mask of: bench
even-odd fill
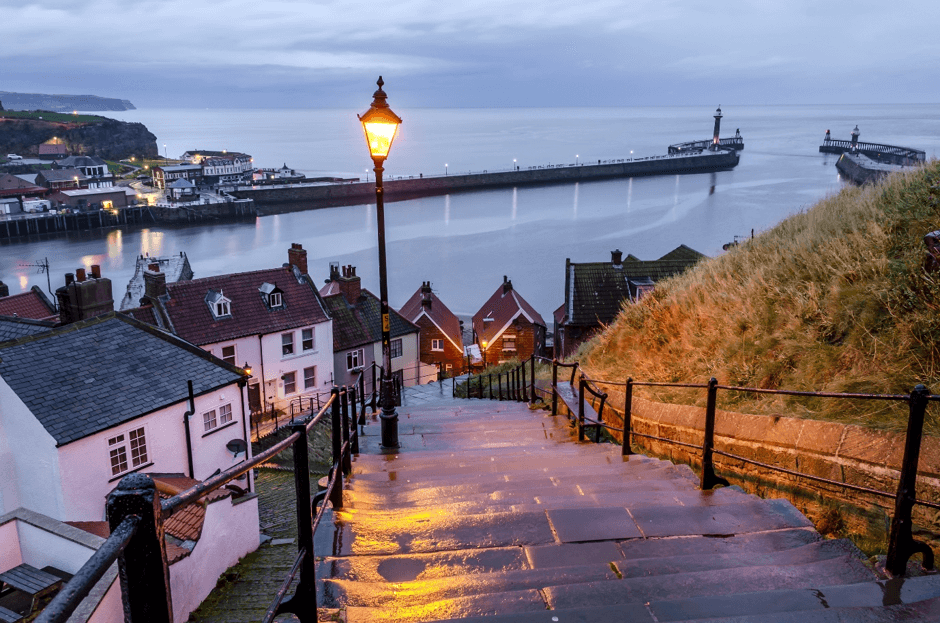
[[[584,429],[593,427],[595,435],[595,442],[599,441],[601,428],[603,407],[606,401],[606,395],[602,398],[600,406],[601,414],[596,411],[590,401],[585,399],[583,403],[583,419],[581,415],[581,399],[579,393],[571,383],[566,381],[558,381],[553,387],[556,394],[571,414],[577,418],[579,431],[579,440],[584,440]]]
[[[24,616],[17,613],[4,607],[0,606],[0,623],[18,623],[25,620]]]
[[[35,611],[41,598],[58,591],[61,587],[63,582],[61,578],[27,564],[23,563],[7,571],[0,574],[0,594],[17,591],[24,593],[30,598],[31,602],[30,612]],[[1,622],[7,620],[0,617]],[[21,619],[12,619],[16,622]],[[4,616],[1,612],[0,616]]]

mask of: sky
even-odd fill
[[[935,31],[940,21],[940,1],[801,0],[721,1],[661,0],[396,0],[392,2],[357,0],[173,0],[118,2],[112,0],[0,1],[0,90],[35,93],[91,94],[130,100],[138,107],[317,108],[358,106],[381,73],[395,105],[406,107],[516,107],[753,104],[940,103],[940,40]]]

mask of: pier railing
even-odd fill
[[[621,435],[621,451],[623,455],[633,454],[632,439],[638,437],[680,446],[700,453],[700,487],[705,491],[719,484],[728,485],[728,480],[716,475],[714,461],[716,455],[768,470],[856,492],[894,500],[894,509],[888,538],[887,571],[896,578],[905,575],[908,560],[916,553],[922,554],[924,567],[934,569],[934,553],[926,543],[914,539],[912,529],[912,515],[915,505],[940,510],[940,504],[916,498],[917,473],[927,406],[932,402],[940,402],[940,395],[931,395],[925,386],[919,384],[908,394],[868,394],[768,389],[722,385],[713,377],[706,383],[684,383],[637,381],[629,377],[624,381],[591,379],[577,362],[566,363],[533,356],[506,373],[507,387],[504,395],[500,379],[496,398],[523,401],[535,401],[538,396],[550,402],[552,416],[559,413],[559,400],[564,397],[560,389],[564,382],[579,389],[574,396],[577,406],[563,402],[569,417],[574,419],[581,440],[585,439],[584,431],[587,426]],[[715,446],[715,428],[718,391],[848,400],[903,402],[908,403],[908,421],[897,489],[894,493],[805,473],[760,461],[723,450]],[[705,392],[706,405],[703,417],[703,432],[701,444],[695,444],[636,431],[632,424],[633,399],[634,389],[643,387],[659,387],[680,388]],[[612,409],[603,387],[624,388],[623,426],[614,426],[605,420],[605,411]],[[535,382],[536,360],[552,365],[552,382],[546,386]],[[476,376],[476,397],[484,398],[483,374]],[[570,378],[566,381],[559,381],[559,368],[571,368]],[[585,416],[588,401],[596,410],[596,419]],[[473,375],[467,379],[468,398],[473,395],[474,379]]]
[[[864,142],[853,142],[849,140],[826,139],[818,150],[823,153],[842,153],[856,151],[869,156],[888,156],[916,162],[923,162],[927,159],[924,151],[905,147]]]
[[[263,621],[269,623],[281,613],[292,613],[303,623],[317,621],[314,533],[323,520],[328,505],[315,506],[318,501],[328,499],[333,509],[343,508],[343,482],[351,473],[351,457],[359,453],[359,425],[364,425],[367,401],[365,394],[359,392],[363,374],[352,386],[332,388],[330,397],[316,415],[305,421],[293,421],[290,435],[266,450],[166,500],[161,500],[151,477],[143,472],[125,476],[107,499],[107,516],[111,535],[34,620],[38,623],[64,623],[116,559],[118,561],[125,621],[129,623],[168,623],[174,619],[164,535],[164,522],[177,512],[286,450],[292,448],[297,520],[297,552],[290,570],[272,599]],[[325,417],[330,417],[332,428],[332,462],[327,488],[311,499],[307,435]],[[293,595],[288,598],[288,590],[299,572],[299,582]]]

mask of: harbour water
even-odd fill
[[[833,156],[817,153],[826,129],[845,139],[857,123],[865,140],[919,148],[935,159],[940,146],[940,105],[724,106],[723,137],[740,128],[746,147],[736,170],[716,173],[631,179],[465,193],[387,204],[386,209],[390,302],[397,309],[427,279],[441,297],[456,313],[473,314],[508,274],[518,291],[551,323],[551,312],[563,302],[564,260],[605,261],[615,247],[644,259],[655,259],[682,243],[711,256],[734,238],[763,230],[842,187]],[[14,293],[36,285],[46,288],[46,277],[27,265],[48,256],[54,288],[62,284],[64,272],[97,263],[113,282],[119,300],[139,254],[188,253],[196,277],[276,266],[285,261],[290,243],[299,242],[308,250],[311,275],[326,279],[330,261],[356,265],[366,288],[378,292],[374,204],[259,217],[256,221],[185,228],[164,227],[126,228],[20,240],[0,245],[0,277]],[[714,106],[664,108],[502,109],[395,110],[405,120],[386,166],[388,176],[460,172],[551,164],[663,154],[670,143],[709,137]],[[251,153],[257,166],[274,167],[285,163],[309,176],[332,175],[364,178],[372,171],[354,110],[196,110],[140,109],[107,115],[144,123],[158,138],[159,149],[174,157],[189,149],[226,149]]]

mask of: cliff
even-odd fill
[[[0,91],[0,101],[6,110],[39,110],[63,112],[82,111],[119,111],[136,109],[134,105],[128,100],[101,97],[92,95],[56,95],[19,93]]]
[[[146,157],[153,158],[158,156],[156,137],[142,123],[130,123],[99,117],[92,121],[73,122],[63,121],[52,121],[35,118],[12,118],[0,116],[0,153],[15,153],[25,156],[36,155],[40,144],[56,138],[64,142],[72,154],[95,155],[112,161],[132,157]]]

